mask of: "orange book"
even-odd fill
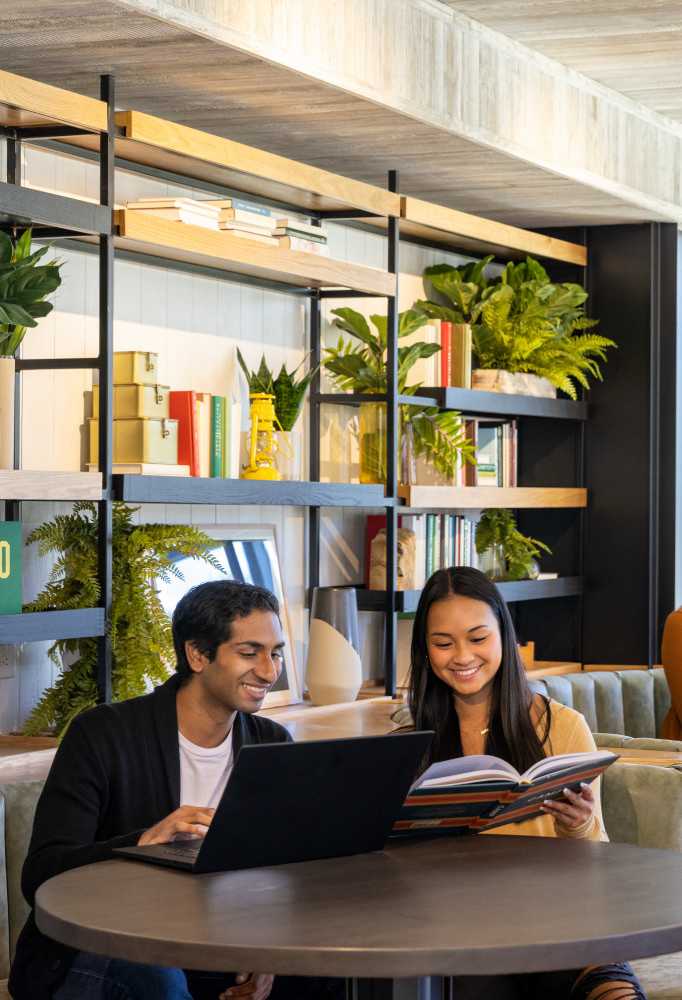
[[[188,390],[174,390],[169,393],[169,410],[171,418],[178,420],[178,463],[189,466],[191,476],[199,476],[199,441],[198,426],[196,418],[196,393]]]

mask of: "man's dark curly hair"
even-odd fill
[[[219,645],[231,638],[231,624],[235,619],[246,617],[254,611],[268,611],[280,616],[279,604],[276,597],[265,588],[235,581],[220,580],[203,583],[190,589],[177,604],[172,617],[172,629],[176,658],[176,672],[185,681],[192,673],[185,651],[185,642],[192,642],[200,653],[213,660]]]

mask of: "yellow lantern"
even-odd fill
[[[279,426],[274,407],[274,395],[265,393],[251,393],[250,398],[250,418],[251,422],[249,443],[249,464],[243,467],[242,478],[253,480],[280,480],[280,474],[275,466],[274,454],[275,450],[274,434],[275,428]]]

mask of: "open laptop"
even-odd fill
[[[434,733],[425,731],[395,735],[289,743],[247,745],[241,746],[232,772],[205,837],[159,845],[118,848],[115,853],[124,857],[200,873],[267,866],[374,851],[382,849]]]

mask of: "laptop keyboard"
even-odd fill
[[[159,847],[159,851],[168,856],[175,857],[190,861],[195,860],[200,850],[200,845],[173,843]]]

